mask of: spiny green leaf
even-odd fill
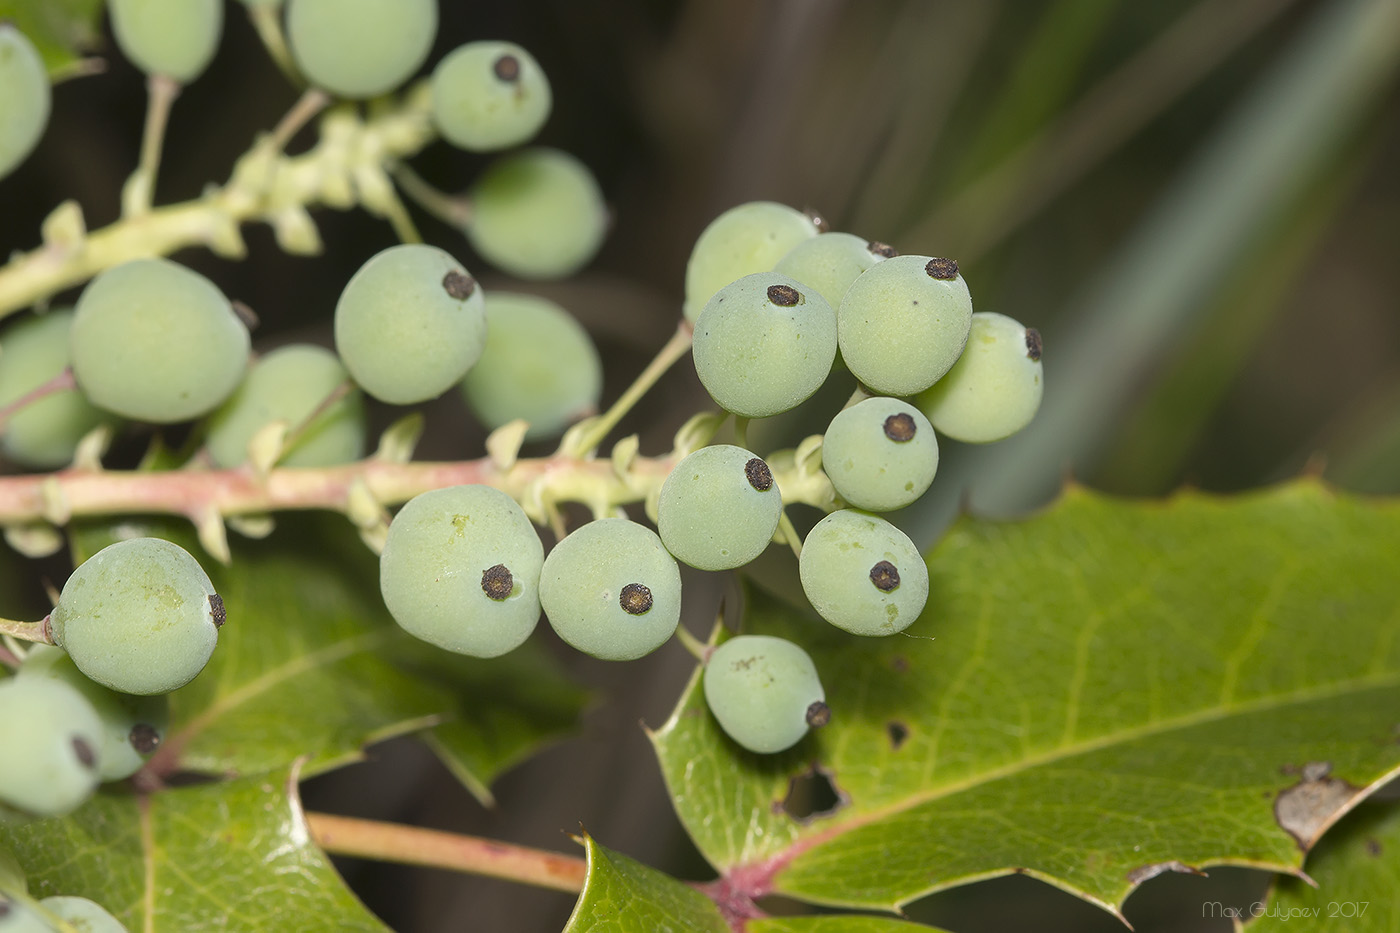
[[[165,791],[146,798],[105,791],[67,818],[46,820],[15,828],[0,827],[0,844],[11,848],[28,871],[31,895],[39,898],[58,894],[84,896],[102,904],[131,930],[152,933],[196,933],[217,930],[286,930],[346,933],[388,933],[386,928],[350,894],[324,854],[312,842],[295,796],[292,772],[283,771],[259,777]]]
[[[1243,928],[1249,933],[1274,933],[1305,928],[1313,933],[1390,933],[1400,927],[1400,802],[1365,803],[1327,835],[1305,865],[1316,887],[1295,878],[1281,879],[1268,902],[1245,908],[1244,918],[1257,917]]]
[[[35,45],[51,75],[60,73],[77,61],[83,51],[95,47],[99,40],[103,0],[0,0],[0,21],[9,20]]]
[[[558,665],[532,644],[495,659],[479,659],[452,654],[413,639],[403,639],[391,649],[391,660],[412,675],[437,686],[451,696],[451,719],[426,731],[424,735],[440,759],[476,798],[489,807],[495,801],[488,787],[495,778],[539,749],[542,744],[563,737],[575,727],[587,695],[567,680]]]
[[[730,928],[713,901],[703,893],[671,877],[603,847],[590,837],[585,837],[589,872],[584,889],[563,933],[730,933]]]
[[[787,754],[764,757],[745,753],[724,737],[703,704],[698,675],[654,743],[679,815],[701,850],[720,871],[768,881],[777,892],[832,905],[890,909],[935,890],[1015,871],[1039,877],[1115,912],[1136,885],[1159,872],[1226,863],[1296,872],[1306,852],[1336,816],[1400,768],[1400,638],[1396,638],[1400,596],[1392,561],[1400,549],[1400,504],[1336,495],[1309,481],[1233,500],[1189,494],[1164,503],[1123,503],[1075,489],[1047,512],[1018,523],[963,520],[930,555],[930,606],[905,637],[860,640],[753,591],[745,630],[791,637],[808,648],[823,675],[832,722]],[[791,781],[815,765],[829,774],[843,800],[833,813],[799,822],[781,807]]]

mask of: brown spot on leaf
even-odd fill
[[[897,673],[904,673],[908,671],[909,665],[907,658],[900,656],[896,656],[891,659],[891,668]]]
[[[959,273],[957,261],[946,258],[932,258],[925,266],[926,273],[932,278],[939,280],[951,280],[956,279]]]
[[[1379,840],[1369,837],[1366,841],[1366,849],[1368,854],[1372,857],[1379,857],[1383,851],[1383,847]]]
[[[764,460],[754,457],[745,464],[745,476],[752,487],[761,492],[767,491],[773,487],[773,478],[771,470]]]
[[[471,296],[476,288],[476,280],[460,270],[452,270],[446,274],[442,282],[442,286],[449,296],[460,301],[465,300]]]
[[[1168,872],[1184,873],[1205,877],[1206,873],[1197,868],[1186,864],[1178,860],[1172,860],[1163,862],[1146,864],[1127,872],[1127,880],[1134,885],[1139,885],[1152,878]]]
[[[787,795],[774,809],[780,809],[797,822],[807,824],[832,816],[850,803],[849,795],[834,782],[834,772],[814,762],[808,769],[790,779]]]
[[[1275,799],[1274,810],[1276,822],[1295,839],[1302,851],[1309,851],[1323,832],[1343,813],[1361,790],[1343,779],[1332,777],[1330,762],[1310,762],[1302,767],[1299,781],[1278,793]]]
[[[892,750],[898,751],[906,741],[909,735],[909,730],[906,725],[898,721],[891,721],[886,724],[886,730]]]

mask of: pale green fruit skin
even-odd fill
[[[75,810],[93,793],[99,783],[102,728],[97,713],[79,692],[67,684],[44,678],[13,678],[0,683],[0,737],[0,803],[35,816],[59,816]],[[74,744],[81,742],[90,754],[90,764],[85,764]]]
[[[202,275],[164,259],[135,260],[104,271],[89,283],[78,301],[70,333],[70,351],[74,375],[81,390],[96,406],[126,417],[156,423],[172,423],[193,419],[214,409],[232,393],[244,375],[250,351],[249,333],[219,289]]]
[[[487,333],[483,355],[461,383],[465,400],[484,425],[491,430],[518,418],[528,421],[527,441],[553,437],[579,418],[596,410],[602,392],[603,372],[600,355],[583,327],[563,308],[549,300],[526,294],[492,292],[485,300]]]
[[[473,248],[493,266],[522,279],[547,280],[567,277],[585,266],[599,250],[607,231],[608,211],[597,183],[588,168],[570,154],[550,148],[533,148],[502,158],[489,167],[471,188],[472,215],[464,232]]]
[[[740,635],[716,647],[705,664],[703,688],[707,705],[726,734],[744,748],[759,754],[770,754],[783,751],[798,743],[808,732],[807,712],[811,704],[825,701],[824,691],[813,661],[801,647],[787,640],[764,635]]]
[[[702,231],[693,248],[686,268],[684,312],[686,319],[695,321],[715,293],[728,284],[753,273],[771,271],[784,256],[800,242],[817,236],[818,230],[812,219],[802,212],[782,204],[768,201],[755,201],[733,207],[718,216]]]
[[[935,279],[924,271],[930,256],[902,255],[880,262],[861,274],[851,285],[837,310],[841,354],[850,371],[875,393],[906,397],[923,391],[948,372],[963,351],[971,326],[972,300],[961,275],[949,280]]]
[[[109,6],[115,38],[123,54],[145,73],[162,75],[188,84],[204,71],[214,56],[221,36],[223,21],[223,0],[110,0]]]
[[[32,152],[42,136],[51,112],[51,87],[42,59],[28,38],[12,25],[0,22],[0,179],[4,178]]]
[[[102,746],[100,754],[100,780],[105,781],[122,780],[137,772],[148,759],[133,746],[131,736],[134,728],[141,724],[153,729],[160,740],[164,739],[169,724],[169,704],[166,696],[134,696],[113,691],[87,678],[66,653],[56,647],[38,646],[31,650],[19,672],[18,677],[42,677],[65,683],[80,692],[97,714],[102,728]]]
[[[158,538],[132,538],[105,547],[75,569],[66,582],[50,620],[54,640],[87,677],[118,692],[144,695],[165,694],[188,683],[205,667],[217,643],[213,584],[195,559],[178,545]]]
[[[657,526],[662,542],[675,558],[697,569],[716,571],[740,567],[755,559],[767,547],[777,528],[782,511],[782,495],[775,481],[761,491],[750,482],[745,468],[757,455],[739,446],[715,445],[696,450],[682,459],[664,481],[659,497]]]
[[[889,511],[907,506],[924,494],[932,483],[938,466],[939,454],[935,433],[927,418],[916,407],[897,399],[875,396],[843,410],[834,417],[825,434],[822,449],[822,466],[839,496],[855,508],[874,511]],[[892,439],[885,430],[885,420],[903,413],[914,422],[914,437],[903,441]]]
[[[335,353],[314,345],[296,344],[276,349],[256,360],[236,392],[210,417],[206,439],[207,448],[216,466],[230,468],[247,461],[249,440],[262,428],[274,421],[287,421],[290,431],[296,431],[333,391],[351,377]],[[292,467],[319,467],[351,462],[363,456],[367,436],[362,396],[356,389],[325,409],[278,462]]]
[[[798,242],[775,266],[773,270],[798,281],[819,292],[833,309],[837,308],[852,283],[867,269],[886,258],[880,253],[872,251],[870,242],[849,233],[831,232]]]
[[[645,656],[666,642],[676,632],[681,608],[681,580],[678,566],[654,531],[623,518],[607,518],[586,523],[561,540],[548,554],[541,577],[540,596],[546,617],[559,637],[578,650],[604,660],[631,660]],[[638,615],[628,614],[619,603],[623,588],[636,582],[649,588],[653,602],[650,609]]]
[[[1037,413],[1043,394],[1042,363],[1039,357],[1038,334],[1034,352],[1028,346],[1027,328],[1012,318],[992,312],[980,312],[973,315],[970,337],[963,355],[946,375],[915,400],[937,431],[951,438],[968,443],[988,443],[1004,439],[1026,427]]]
[[[0,895],[0,903],[8,906],[9,912],[0,923],[0,933],[53,933],[53,928],[41,915],[29,907]],[[1,820],[0,825],[4,825]]]
[[[392,404],[413,404],[435,398],[460,381],[481,356],[486,336],[483,290],[475,283],[465,299],[452,296],[443,284],[451,273],[471,277],[464,267],[442,249],[420,244],[404,244],[385,249],[367,261],[346,284],[335,310],[334,330],[337,352],[356,382],[373,397]]]
[[[728,411],[749,418],[766,417],[790,410],[816,392],[830,372],[837,348],[836,315],[819,293],[788,277],[772,272],[755,273],[728,284],[715,293],[695,323],[692,352],[698,376],[716,403]],[[796,289],[801,299],[793,306],[780,306],[769,299],[768,288],[783,285]]]
[[[353,100],[379,96],[398,87],[417,71],[429,55],[438,27],[437,0],[289,0],[287,11],[287,39],[297,66],[313,84],[335,95]]]
[[[528,518],[518,504],[503,492],[487,486],[469,485],[430,490],[411,499],[392,520],[380,562],[380,589],[386,605],[396,622],[411,635],[452,652],[484,658],[501,656],[522,644],[534,630],[540,615],[540,575],[544,560],[543,547]],[[513,590],[503,601],[490,598],[482,588],[483,571],[502,564],[512,573]]]
[[[880,517],[844,508],[826,516],[807,534],[798,564],[802,587],[814,609],[829,623],[853,634],[871,636],[890,635],[904,630],[918,618],[928,598],[928,570],[916,547],[902,531]],[[900,584],[889,593],[880,591],[870,579],[870,569],[882,560],[894,564],[900,576]]]
[[[545,123],[551,111],[552,93],[546,75],[530,53],[518,45],[501,41],[478,41],[461,46],[443,58],[434,71],[431,86],[431,103],[434,122],[445,139],[457,147],[470,151],[492,151],[523,144],[535,135]],[[496,73],[496,64],[505,56],[514,57],[519,71],[513,79],[503,79]]]
[[[70,389],[50,395],[25,407],[11,417],[0,435],[0,444],[9,460],[28,466],[49,469],[70,464],[78,443],[85,434],[104,423],[115,423],[116,418],[94,407],[78,390]],[[52,310],[42,315],[27,316],[11,324],[0,337],[0,406],[7,405],[58,376],[70,364],[69,335],[74,313],[70,308]]]
[[[100,905],[86,898],[73,896],[51,896],[40,900],[41,905],[70,924],[81,933],[129,933],[128,929],[110,913]],[[10,933],[7,929],[2,933]]]

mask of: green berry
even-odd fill
[[[867,399],[836,414],[825,433],[822,449],[822,465],[838,495],[853,507],[874,511],[889,511],[910,505],[927,491],[936,473],[938,462],[938,446],[932,426],[918,409],[898,399],[877,397]]]
[[[824,620],[852,634],[872,636],[895,634],[910,626],[924,609],[928,593],[927,565],[910,539],[896,527],[882,518],[846,508],[828,514],[808,534],[803,545],[799,562],[801,585],[811,605]]]
[[[110,0],[110,11],[115,38],[123,54],[145,73],[166,76],[183,84],[191,82],[205,70],[216,52],[221,35],[223,22],[223,0]]]
[[[59,816],[75,810],[94,792],[100,779],[103,737],[99,717],[82,694],[68,684],[45,678],[14,678],[0,682],[0,793],[0,803],[35,816]]]
[[[248,458],[248,443],[259,430],[274,421],[285,421],[290,431],[298,431],[327,398],[349,379],[349,373],[334,353],[317,346],[296,343],[269,352],[254,363],[236,392],[210,417],[205,445],[217,467],[236,467]],[[302,431],[278,463],[296,467],[328,466],[353,461],[363,456],[366,432],[362,395],[353,390],[317,414],[315,420]]]
[[[483,355],[462,382],[464,397],[476,416],[491,430],[518,418],[528,422],[527,441],[555,436],[579,418],[596,410],[602,391],[603,372],[600,356],[584,328],[563,308],[549,300],[532,295],[492,292],[485,299],[487,333]]]
[[[703,688],[706,703],[725,733],[742,747],[760,754],[780,753],[798,743],[812,727],[826,724],[830,715],[816,668],[808,654],[798,645],[780,638],[758,635],[736,636],[715,648],[704,665]]]
[[[412,404],[435,398],[460,381],[480,356],[487,336],[482,291],[473,277],[450,255],[435,247],[418,244],[393,246],[375,255],[358,270],[343,290],[335,311],[334,327],[337,352],[357,383],[375,398],[394,404]]]
[[[363,99],[384,94],[397,88],[416,72],[428,56],[438,29],[438,0],[289,0],[287,11],[287,37],[294,60],[311,83],[335,95],[352,99]]]
[[[658,532],[668,551],[679,560],[698,569],[717,571],[746,565],[764,551],[776,531],[783,510],[782,496],[766,463],[750,451],[731,445],[713,445],[696,450],[681,460],[663,483],[658,502]]]
[[[681,582],[678,566],[655,533],[646,527],[622,518],[607,518],[587,523],[561,540],[547,555],[541,577],[540,595],[543,609],[553,629],[566,643],[587,654],[607,660],[630,660],[642,657],[666,642],[677,629],[681,605]]]
[[[996,313],[982,312],[973,315],[970,336],[965,351],[951,371],[915,400],[936,430],[956,440],[971,443],[986,443],[1004,439],[1026,427],[1039,409],[1043,391],[1040,334],[1010,318]]]
[[[713,295],[694,324],[693,354],[697,375],[717,404],[729,411],[748,418],[768,417],[791,409],[815,393],[830,372],[837,347],[836,315],[820,294],[785,276],[772,272],[754,273],[725,286]]]
[[[386,605],[396,622],[411,635],[455,653],[487,658],[503,655],[522,644],[535,628],[540,614],[540,574],[544,558],[542,545],[526,514],[510,496],[489,486],[465,485],[432,490],[416,496],[403,506],[391,524],[380,561],[380,589]]]
[[[757,201],[738,205],[719,215],[702,231],[693,248],[686,268],[684,314],[688,320],[695,321],[715,293],[728,284],[750,274],[771,271],[781,258],[801,241],[817,236],[818,228],[809,216],[788,206],[768,201]]]
[[[492,151],[523,144],[535,135],[544,124],[550,112],[552,101],[550,85],[538,63],[526,50],[512,43],[499,41],[478,41],[461,46],[442,59],[432,75],[431,96],[433,119],[441,134],[456,147],[471,151]]]
[[[105,781],[122,780],[137,772],[165,738],[169,719],[169,704],[166,696],[136,696],[111,690],[86,677],[67,654],[57,647],[37,646],[31,650],[19,672],[20,677],[42,677],[67,684],[82,694],[96,712],[102,728],[100,780]]]
[[[79,299],[70,332],[71,366],[80,389],[95,405],[122,416],[155,423],[171,423],[193,419],[214,409],[235,390],[245,371],[250,349],[249,333],[219,289],[200,274],[164,259],[134,260],[102,272],[87,285]]]
[[[872,266],[852,283],[837,310],[841,354],[850,371],[875,393],[905,397],[923,391],[949,371],[964,349],[971,325],[972,305],[970,296],[953,260],[908,255],[891,258]]]
[[[0,933],[53,933],[53,928],[47,920],[36,911],[24,904],[0,894]]]
[[[868,241],[848,233],[831,232],[798,242],[775,266],[774,271],[790,277],[819,292],[834,309],[838,307],[850,286],[864,271],[882,260],[898,255],[892,248],[882,243]]]
[[[205,667],[216,645],[218,632],[225,619],[225,607],[205,572],[188,552],[171,542],[150,537],[128,539],[106,547],[77,567],[66,582],[50,620],[54,640],[86,676],[115,691],[143,695],[167,693],[191,681]]]
[[[25,35],[8,23],[0,21],[0,180],[11,173],[35,148],[43,134],[51,112],[51,89],[46,69],[36,49]]]
[[[26,406],[11,417],[0,435],[0,447],[11,461],[48,470],[71,463],[77,445],[83,436],[103,423],[112,423],[115,419],[96,408],[77,390],[67,389],[47,396]],[[74,311],[66,308],[51,310],[41,315],[26,316],[10,325],[0,337],[0,406],[8,405],[60,375],[70,362],[69,340]]]
[[[572,155],[555,149],[533,148],[502,158],[489,167],[473,186],[470,193],[472,213],[465,232],[473,248],[492,265],[516,277],[536,280],[566,278],[592,260],[607,233],[608,212],[600,190],[591,172]]]
[[[127,928],[103,907],[86,898],[73,896],[51,896],[40,900],[40,905],[68,923],[80,933],[128,933]],[[10,933],[1,924],[0,933]]]

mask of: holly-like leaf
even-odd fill
[[[9,20],[34,44],[51,74],[62,73],[77,61],[83,51],[94,48],[100,41],[100,22],[104,0],[0,0],[0,21]]]
[[[295,794],[295,777],[289,769],[259,777],[170,790],[146,797],[103,792],[67,818],[39,821],[20,827],[0,827],[0,845],[10,848],[27,870],[30,892],[36,898],[62,894],[87,897],[103,905],[132,931],[187,933],[218,930],[279,930],[387,933],[387,929],[351,895],[325,855],[312,843]]]
[[[453,654],[413,639],[404,639],[391,650],[394,662],[415,677],[437,686],[451,696],[450,719],[427,730],[423,735],[443,763],[484,806],[495,804],[489,786],[496,777],[538,750],[541,745],[567,735],[576,725],[587,695],[564,677],[559,666],[531,644],[496,659],[478,659]]]
[[[601,846],[591,837],[585,837],[588,871],[584,888],[563,933],[731,933],[731,929],[714,902],[702,892],[669,876]]]
[[[824,678],[832,722],[782,756],[752,756],[727,740],[705,708],[697,676],[654,742],[677,812],[700,849],[725,877],[745,877],[754,889],[839,906],[891,909],[936,890],[1011,872],[1029,873],[1115,912],[1135,886],[1156,874],[1230,863],[1293,873],[1330,823],[1400,768],[1400,590],[1393,564],[1400,547],[1400,503],[1354,499],[1307,481],[1235,499],[1186,494],[1161,504],[1114,501],[1075,488],[1039,516],[1011,524],[964,519],[931,554],[929,607],[906,635],[873,640],[850,636],[759,593],[750,592],[745,630],[791,637],[808,648]],[[783,808],[792,781],[816,769],[829,778],[840,801],[832,811],[797,820]]]
[[[1305,928],[1313,933],[1389,933],[1400,927],[1400,802],[1365,803],[1328,834],[1309,858],[1306,868],[1316,887],[1296,878],[1280,879],[1269,900],[1243,909],[1246,933],[1278,933]]]

